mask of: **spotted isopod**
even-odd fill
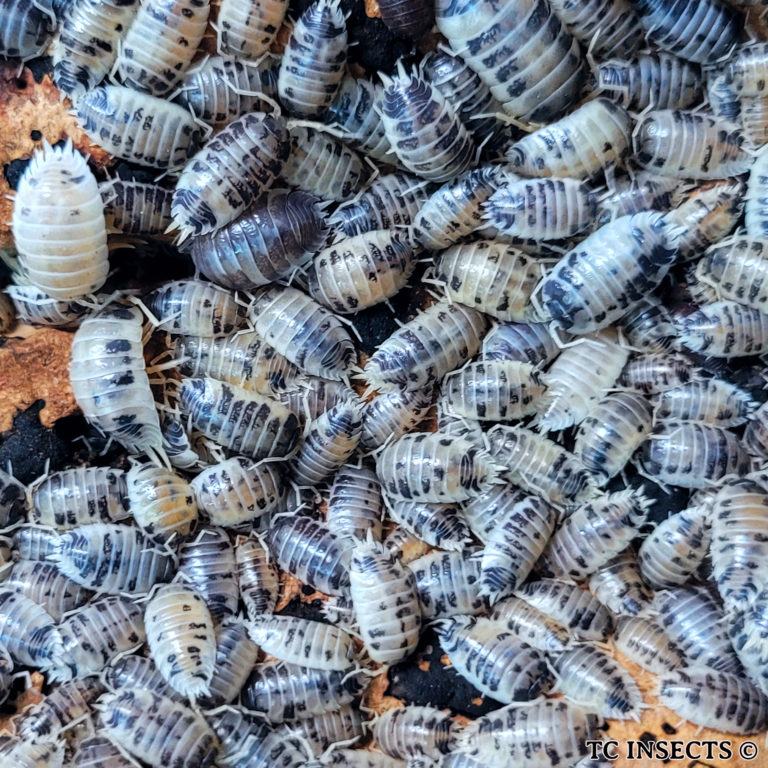
[[[495,624],[517,636],[519,640],[535,648],[552,653],[562,652],[571,641],[571,634],[565,626],[520,598],[516,597],[509,597],[496,604],[490,618]]]
[[[729,382],[715,378],[691,382],[675,388],[666,390],[658,395],[655,411],[655,418],[664,420],[697,421],[726,428],[740,425],[748,420],[755,405],[748,392]]]
[[[618,58],[598,63],[595,74],[597,89],[609,95],[627,108],[640,112],[652,105],[657,109],[683,109],[694,106],[703,100],[703,86],[701,68],[694,63],[665,52],[645,52],[636,54],[632,59]]]
[[[100,189],[104,202],[108,225],[126,234],[139,234],[156,235],[165,232],[171,223],[172,190],[166,189],[155,184],[116,179],[101,185]]]
[[[378,304],[392,297],[405,286],[415,267],[414,251],[408,239],[390,230],[377,230],[346,239],[322,249],[315,255],[308,276],[308,287],[310,295],[319,303],[340,314],[351,314]]]
[[[402,63],[398,61],[398,73],[391,77],[381,75],[384,86],[382,105],[382,118],[385,132],[400,163],[419,177],[433,181],[449,181],[477,163],[477,152],[470,134],[458,117],[453,107],[438,89],[416,72],[408,73]]]
[[[106,735],[136,758],[176,768],[212,768],[215,764],[220,751],[219,739],[203,717],[188,706],[146,690],[136,689],[103,694],[97,705]]]
[[[480,559],[471,551],[444,552],[436,550],[418,557],[406,565],[413,574],[415,587],[417,591],[423,619],[428,620],[459,615],[475,615],[485,611],[485,600],[480,595]]]
[[[517,596],[551,618],[559,622],[580,639],[586,640],[605,641],[613,633],[614,621],[611,612],[589,592],[571,583],[553,579],[542,579],[537,581],[529,581],[517,590]]]
[[[245,291],[272,282],[288,275],[307,260],[322,244],[325,233],[324,217],[317,198],[301,191],[288,192],[270,191],[266,196],[252,205],[238,218],[213,233],[194,238],[191,247],[191,257],[200,273],[221,285]]]
[[[376,720],[373,730],[373,735],[377,745],[387,754],[393,757],[407,760],[411,755],[423,755],[437,760],[455,747],[455,739],[459,728],[449,715],[433,707],[408,705],[401,707],[395,707],[388,710]]]
[[[482,211],[483,205],[497,189],[500,175],[499,170],[492,165],[468,171],[456,179],[445,184],[431,194],[424,204],[420,207],[411,227],[410,236],[416,243],[428,249],[437,250],[445,248],[459,241],[481,227],[483,223]]]
[[[386,137],[380,114],[380,108],[383,90],[381,86],[365,79],[345,75],[339,85],[333,100],[324,113],[323,119],[328,124],[342,131],[344,136],[344,141],[354,149],[363,153],[384,164],[391,164],[393,160],[389,141]],[[377,181],[386,177],[380,176]]]
[[[60,33],[53,47],[53,78],[56,86],[74,102],[82,95],[99,84],[109,72],[117,57],[119,44],[138,12],[139,3],[135,0],[108,0],[104,2],[90,0],[86,2],[71,3],[61,20]]]
[[[618,621],[615,638],[616,648],[631,660],[644,668],[658,675],[672,673],[687,665],[684,654],[665,632],[655,619],[647,617],[625,617]]]
[[[605,564],[591,576],[588,584],[590,591],[615,614],[621,616],[637,616],[651,607],[652,595],[642,580],[637,559],[631,548],[628,548]]]
[[[430,81],[454,107],[463,123],[472,134],[482,138],[481,152],[492,154],[500,149],[509,137],[509,131],[503,122],[497,119],[496,115],[504,110],[491,92],[487,83],[458,55],[448,48],[439,46],[437,50],[429,52],[422,61],[422,66],[427,77]]]
[[[753,159],[743,148],[744,137],[738,129],[725,125],[709,115],[677,110],[654,110],[647,113],[638,124],[633,137],[634,154],[639,164],[656,174],[698,180],[720,179],[745,173],[750,169]]]
[[[768,316],[759,310],[736,302],[723,300],[700,306],[698,310],[681,321],[679,331],[679,342],[687,349],[714,357],[734,358],[759,354],[768,347]]]
[[[511,428],[500,425],[495,427],[488,433],[491,454],[495,461],[503,465],[503,477],[535,494],[540,494],[553,504],[560,506],[585,500],[596,494],[595,481],[574,455],[556,443],[530,430],[520,427]]]
[[[376,390],[389,391],[396,389],[413,390],[422,388],[462,365],[478,351],[487,325],[486,319],[479,311],[446,301],[439,301],[418,314],[381,344],[365,365],[364,374],[369,385]]]
[[[444,284],[447,295],[452,300],[484,312],[503,322],[521,322],[538,319],[530,300],[541,277],[540,265],[536,260],[513,246],[491,240],[481,240],[470,243],[452,246],[442,253],[436,267],[435,277]]]
[[[417,433],[405,435],[383,449],[377,460],[377,473],[385,491],[395,498],[428,502],[444,502],[461,501],[482,490],[496,481],[498,469],[487,452],[460,438],[447,437],[437,433]]]
[[[187,72],[175,101],[190,109],[200,120],[214,128],[221,128],[244,114],[255,111],[268,111],[271,105],[265,99],[273,99],[277,93],[277,79],[280,62],[278,57],[268,54],[257,61],[245,61],[219,56],[211,56],[199,66]],[[222,11],[220,5],[218,25],[222,26]],[[223,2],[222,5],[235,6],[235,3]]]
[[[634,489],[627,489],[604,496],[580,506],[566,518],[549,542],[543,556],[544,570],[555,577],[582,580],[594,573],[622,551],[637,534],[645,519],[649,505],[648,501]]]
[[[281,172],[290,152],[290,140],[288,131],[282,118],[258,112],[253,112],[242,116],[225,127],[188,162],[179,178],[173,195],[172,214],[181,242],[191,234],[198,235],[210,233],[234,220],[254,202],[261,193],[271,186]]]
[[[738,40],[737,14],[730,6],[718,0],[684,0],[678,3],[671,0],[639,0],[635,5],[649,42],[686,60],[701,64],[713,64],[730,52]]]
[[[383,543],[388,552],[397,558],[405,565],[409,565],[430,551],[431,547],[414,534],[402,526],[396,526],[384,539]],[[338,610],[339,621],[343,620],[345,614],[352,621],[355,617]],[[473,613],[468,610],[460,612]]]
[[[575,179],[562,178],[558,179],[525,179],[509,182],[498,189],[484,204],[484,220],[504,235],[522,239],[545,240],[569,238],[589,228],[596,216],[597,202],[595,194],[583,183]]]
[[[604,651],[592,645],[581,645],[564,651],[554,661],[554,668],[558,675],[559,690],[570,700],[600,714],[605,717],[622,719],[637,718],[643,700],[642,695],[633,677]]]
[[[179,405],[183,413],[189,417],[193,427],[212,440],[233,451],[256,460],[267,457],[278,457],[290,454],[298,438],[298,417],[282,404],[272,398],[209,378],[185,378],[179,386]]]
[[[364,404],[362,412],[363,427],[359,446],[366,451],[372,451],[384,444],[389,439],[396,439],[414,430],[427,415],[435,396],[429,387],[410,391],[382,393]]]
[[[206,468],[191,481],[190,485],[198,504],[213,525],[227,527],[239,526],[254,520],[276,508],[281,504],[285,496],[283,472],[276,464],[269,462],[255,463],[242,457],[233,457],[211,467]]]
[[[299,372],[295,365],[268,344],[256,332],[243,332],[231,337],[219,338],[207,338],[191,336],[184,336],[175,340],[174,349],[177,358],[181,361],[179,367],[183,374],[193,377],[206,376],[235,385],[243,389],[269,395],[297,384]]]
[[[76,327],[91,310],[89,303],[76,300],[58,300],[30,285],[8,285],[4,290],[11,299],[20,322],[36,325],[53,325],[63,329]]]
[[[462,516],[473,533],[483,544],[487,543],[498,522],[509,517],[511,509],[526,498],[525,492],[516,486],[508,483],[499,483],[478,494],[474,494],[462,503],[461,510]]]
[[[588,102],[560,120],[540,128],[514,143],[507,151],[507,158],[513,170],[521,175],[535,177],[566,177],[586,179],[612,164],[621,163],[629,152],[631,141],[632,121],[625,109],[606,98],[599,98]]]
[[[341,629],[328,624],[292,616],[273,616],[260,617],[250,622],[248,627],[249,633],[256,644],[266,653],[288,663],[309,667],[313,669],[344,671],[354,666],[355,649],[352,637]]]
[[[102,678],[110,690],[147,690],[175,701],[185,702],[185,697],[169,685],[152,660],[148,657],[136,655],[121,655],[112,662],[104,671]]]
[[[20,592],[39,605],[57,622],[61,621],[64,615],[87,603],[93,595],[91,591],[82,587],[59,572],[54,564],[39,561],[21,560],[13,564],[2,588]]]
[[[137,308],[120,305],[110,305],[96,316],[84,320],[74,336],[69,367],[70,382],[77,402],[88,421],[123,444],[132,453],[144,453],[156,462],[166,461],[158,417],[143,356],[142,331],[142,315]]]
[[[659,681],[658,694],[659,703],[686,719],[698,725],[731,733],[756,733],[764,729],[768,720],[768,699],[752,682],[734,674],[697,669],[679,672],[675,675],[664,677]]]
[[[548,315],[560,326],[573,333],[588,333],[605,327],[616,321],[644,296],[656,288],[674,262],[678,245],[678,232],[667,223],[662,215],[655,212],[643,212],[632,216],[622,217],[605,225],[564,256],[541,283],[541,302]]]
[[[648,353],[635,356],[627,363],[619,378],[618,382],[623,388],[646,394],[658,394],[668,389],[672,389],[687,383],[697,374],[690,360],[682,355],[673,353]]]
[[[39,605],[26,596],[11,589],[3,588],[0,592],[0,644],[11,656],[15,663],[30,666],[51,666],[59,663],[64,652],[64,647],[60,629],[49,614]]]
[[[639,463],[645,473],[659,482],[689,488],[700,488],[716,484],[724,477],[731,475],[742,477],[750,470],[750,459],[740,440],[730,431],[697,422],[667,422],[661,424],[646,441],[642,448]]]
[[[180,80],[191,62],[201,42],[207,26],[210,9],[209,0],[143,0],[136,15],[120,45],[116,64],[117,70],[125,84],[140,91],[146,91],[156,96],[166,96]]]
[[[585,76],[582,57],[577,41],[573,39],[550,5],[528,0],[512,5],[499,5],[489,0],[465,0],[459,3],[440,0],[435,4],[438,29],[449,41],[452,49],[460,53],[470,68],[477,73],[506,112],[512,116],[533,122],[550,121],[566,110],[577,98]]]
[[[49,44],[53,28],[50,12],[45,3],[37,3],[33,0],[3,0],[3,18],[0,27],[0,56],[7,58],[19,58],[23,61],[42,55]]]
[[[297,117],[310,118],[320,116],[332,101],[344,73],[347,54],[347,34],[344,15],[339,0],[317,0],[302,13],[293,28],[282,58],[278,80],[278,91],[282,104]]]
[[[266,53],[282,24],[288,8],[288,0],[222,0],[217,17],[217,39],[219,51],[229,56],[249,60],[256,60]]]
[[[102,736],[94,736],[80,741],[74,754],[73,761],[74,768],[101,768],[107,765],[111,768],[136,768],[133,760],[123,754],[120,750],[109,738]]]
[[[236,614],[239,600],[234,549],[226,532],[222,528],[208,527],[202,529],[195,539],[184,543],[179,549],[179,574],[183,580],[192,587],[203,597],[214,620],[221,623],[228,617]]]
[[[391,664],[406,658],[417,646],[422,618],[413,574],[378,543],[368,540],[359,544],[352,550],[349,568],[350,592],[362,641],[369,657],[379,664]]]
[[[61,572],[73,581],[89,589],[108,594],[130,593],[135,594],[146,593],[154,584],[169,581],[173,573],[173,559],[169,553],[152,544],[151,538],[138,529],[131,526],[111,523],[93,523],[68,530],[61,534],[57,551],[47,557],[48,561],[55,563]]]
[[[623,216],[653,210],[666,210],[672,207],[673,202],[677,204],[679,191],[682,184],[679,180],[667,177],[656,176],[646,171],[640,171],[627,178],[615,179],[610,183],[608,192],[598,198],[599,214],[598,222],[604,224],[613,219]]]
[[[580,424],[588,417],[608,390],[614,386],[629,357],[629,351],[618,342],[617,333],[612,327],[583,336],[564,349],[541,378],[547,389],[538,408],[540,415],[535,422],[540,431],[553,431]]]
[[[593,474],[599,485],[604,485],[625,467],[636,450],[651,432],[653,421],[653,408],[650,402],[639,394],[630,392],[619,392],[606,395],[591,411],[589,415],[581,422],[574,447],[574,454],[587,470]]]
[[[62,147],[51,147],[46,143],[42,151],[35,152],[20,181],[14,202],[11,225],[21,273],[27,281],[54,299],[70,299],[80,297],[99,289],[105,282],[108,270],[107,231],[98,184],[85,159],[69,141]]]
[[[395,499],[388,504],[389,517],[396,523],[410,531],[428,544],[450,551],[461,551],[470,539],[470,532],[458,509],[454,504],[442,503],[426,503],[401,499]]]
[[[57,552],[60,545],[60,537],[58,532],[51,528],[36,526],[22,526],[15,531],[12,538],[13,548],[16,557],[21,560],[45,561],[48,556]]]
[[[682,585],[688,581],[701,565],[709,549],[710,538],[709,511],[707,507],[700,505],[691,507],[672,515],[658,524],[643,542],[639,549],[638,556],[642,577],[649,586],[658,589]]]
[[[349,577],[346,566],[347,559],[341,546],[325,524],[303,515],[296,515],[287,519],[282,519],[267,532],[266,543],[278,566],[303,582],[329,595],[345,595],[349,588]]]
[[[100,673],[116,657],[123,653],[131,651],[143,644],[146,638],[143,619],[143,607],[135,604],[130,598],[122,596],[111,596],[96,602],[92,602],[66,617],[59,626],[63,645],[62,657],[49,673],[51,679],[64,681]]]
[[[459,752],[465,752],[487,768],[505,768],[511,764],[535,768],[549,768],[554,763],[562,765],[572,765],[589,752],[584,741],[597,738],[599,733],[600,717],[564,700],[545,699],[525,706],[515,704],[500,708],[476,720],[461,734]]]
[[[383,503],[380,485],[374,471],[366,466],[357,467],[348,464],[341,467],[334,476],[327,503],[326,523],[332,534],[349,546],[354,546],[356,540],[366,540],[369,531],[375,540],[380,541],[382,537],[382,523]]]
[[[353,342],[340,320],[332,313],[295,288],[280,286],[269,286],[259,292],[251,309],[251,315],[256,331],[279,352],[306,373],[334,380],[343,380],[348,377],[350,366],[354,363],[356,355]]]
[[[683,652],[689,665],[700,667],[704,666],[719,671],[737,674],[741,668],[739,661],[731,645],[727,632],[727,624],[724,618],[724,612],[707,584],[685,587],[679,587],[663,592],[658,592],[656,598],[659,623]]]
[[[201,131],[190,112],[181,106],[157,97],[122,86],[106,85],[91,89],[78,100],[76,106],[78,122],[89,136],[111,154],[122,159],[157,168],[175,170],[183,167],[198,148]]]
[[[561,352],[560,347],[554,337],[548,323],[506,323],[497,325],[484,337],[482,351],[482,359],[487,361],[498,360],[517,361],[542,366],[552,361]]]
[[[66,742],[62,739],[56,742],[48,740],[33,742],[17,737],[6,737],[0,745],[0,760],[17,768],[61,768],[64,763]]]
[[[430,186],[428,182],[408,174],[398,172],[383,175],[375,179],[352,200],[341,204],[328,219],[328,223],[339,239],[381,229],[394,229],[411,224],[422,207],[428,199]]]
[[[622,317],[619,323],[623,334],[630,346],[642,351],[652,353],[661,353],[670,347],[676,332],[672,316],[666,306],[658,299],[651,294],[638,302],[631,311]]]
[[[279,589],[279,578],[275,567],[263,545],[259,542],[250,538],[240,538],[236,543],[235,550],[236,572],[240,595],[246,611],[247,616],[251,619],[273,612],[277,601]]]
[[[758,232],[756,237],[746,237],[736,236],[715,244],[707,250],[696,266],[696,275],[703,282],[714,287],[720,297],[757,309],[764,310],[768,305],[768,291],[766,287],[768,276],[768,250],[764,241],[762,232]]]
[[[263,713],[267,720],[275,723],[304,718],[335,710],[351,701],[360,691],[362,687],[359,676],[335,670],[322,670],[280,662],[267,662],[255,666],[244,687],[241,696],[243,704],[248,710]]]

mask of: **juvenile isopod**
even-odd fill
[[[422,614],[424,620],[448,617],[455,615],[475,615],[483,612],[485,608],[485,600],[480,595],[480,559],[477,554],[470,551],[443,552],[436,550],[419,557],[408,563],[407,567],[413,574]]]
[[[438,433],[417,433],[405,435],[383,449],[377,460],[377,474],[385,491],[392,497],[427,502],[451,502],[463,500],[493,484],[496,480],[498,469],[487,452],[460,438],[447,437]]]
[[[580,506],[566,518],[549,542],[543,557],[543,569],[555,577],[583,580],[595,572],[621,552],[637,534],[646,517],[649,505],[649,501],[634,489],[628,489],[603,496]]]
[[[250,311],[255,330],[279,352],[306,373],[334,380],[343,380],[348,377],[350,368],[356,357],[355,348],[351,338],[339,319],[333,314],[297,289],[283,286],[273,286],[260,290]]]
[[[283,55],[278,81],[278,91],[282,104],[295,116],[305,118],[319,117],[331,103],[344,73],[347,53],[347,34],[344,15],[339,0],[317,0],[304,11],[295,23]]]
[[[109,594],[129,593],[134,594],[146,593],[154,584],[169,581],[173,573],[173,558],[168,552],[153,544],[149,536],[133,526],[110,523],[95,523],[74,528],[61,534],[56,552],[48,556],[49,561],[55,563],[61,572],[73,581],[97,592]]]
[[[275,399],[209,378],[187,378],[182,380],[179,389],[179,405],[183,413],[188,416],[193,427],[210,439],[235,452],[256,460],[268,457],[282,457],[291,453],[298,438],[299,423],[296,415]]]
[[[635,156],[639,164],[656,174],[678,178],[701,180],[720,179],[745,173],[750,169],[753,159],[744,149],[744,137],[739,130],[721,122],[709,115],[679,110],[654,110],[647,113],[638,124],[633,135],[633,144]]]
[[[350,743],[364,739],[367,732],[366,728],[367,722],[354,703],[341,706],[338,710],[326,712],[286,724],[286,734],[302,737],[302,747],[310,746],[315,756],[320,757],[328,748],[341,742]],[[302,756],[302,765],[306,757]]]
[[[416,647],[422,622],[422,617],[413,574],[379,544],[370,539],[357,545],[352,551],[349,569],[350,592],[361,637],[369,657],[379,664],[391,664],[406,658]]]
[[[167,461],[164,451],[161,431],[143,355],[142,332],[142,316],[137,308],[120,305],[110,305],[96,316],[84,320],[74,337],[69,368],[70,382],[77,402],[88,420],[106,433],[113,436],[132,453],[144,453],[157,462]]]
[[[282,118],[258,112],[253,112],[242,116],[225,127],[188,162],[178,180],[173,198],[172,213],[174,224],[179,231],[179,240],[183,242],[190,234],[203,235],[214,231],[234,220],[254,202],[261,193],[270,187],[281,172],[290,152],[290,140],[288,131]]]
[[[33,742],[16,737],[7,737],[0,745],[0,760],[17,768],[61,768],[64,762],[66,741],[62,740],[56,742],[48,740]]]
[[[733,432],[698,422],[667,422],[660,425],[646,441],[641,450],[638,461],[644,472],[658,482],[689,488],[701,488],[717,484],[724,476],[744,476],[750,470],[750,459],[745,449]]]
[[[513,171],[525,176],[538,177],[569,177],[579,179],[589,178],[602,169],[617,163],[621,164],[629,152],[631,141],[632,121],[625,109],[606,98],[598,98],[583,105],[570,114],[525,136],[510,147],[507,152],[507,158]]]
[[[490,240],[481,240],[450,247],[442,253],[436,267],[435,278],[444,284],[447,295],[452,300],[484,312],[503,322],[521,322],[538,319],[530,300],[541,277],[540,264],[533,258],[513,246]]]
[[[659,703],[697,725],[731,733],[756,733],[764,729],[768,720],[768,699],[752,682],[734,674],[696,669],[665,677],[660,680],[658,690]]]
[[[354,313],[385,301],[395,295],[405,286],[415,267],[414,251],[409,241],[391,230],[377,230],[346,239],[320,250],[314,257],[308,276],[308,287],[310,295],[319,303],[340,314]]]
[[[643,542],[639,549],[638,556],[642,577],[647,584],[656,589],[679,586],[687,582],[700,567],[709,549],[710,538],[709,511],[707,507],[700,505],[691,507],[672,515],[659,523]]]
[[[191,481],[191,487],[198,504],[214,526],[235,527],[253,521],[275,509],[283,502],[285,495],[285,484],[283,472],[277,464],[270,462],[255,463],[242,457],[233,457],[204,470]]]
[[[643,701],[641,693],[633,677],[605,652],[592,645],[587,644],[567,649],[554,660],[554,668],[558,675],[559,688],[568,699],[606,717],[622,719],[637,718]]]
[[[14,554],[19,560],[40,561],[45,561],[48,556],[57,552],[60,545],[60,537],[58,532],[52,528],[46,527],[29,525],[18,528],[14,533],[12,539]]]
[[[143,0],[136,15],[120,45],[116,64],[117,70],[125,84],[140,91],[147,91],[153,95],[161,97],[167,95],[180,80],[191,62],[202,40],[207,25],[210,8],[209,0]]]
[[[477,73],[506,112],[514,117],[533,122],[547,122],[561,114],[577,99],[584,77],[583,59],[577,41],[572,38],[549,4],[543,6],[532,0],[500,6],[488,0],[457,3],[440,0],[435,4],[438,29],[449,41],[452,49],[460,53],[470,68]]]
[[[675,228],[667,223],[661,214],[654,212],[643,212],[632,216],[622,217],[605,225],[565,255],[545,277],[540,288],[543,311],[561,327],[573,333],[585,334],[604,328],[619,319],[641,299],[657,287],[675,260],[678,243],[678,234]]]
[[[291,151],[282,170],[282,176],[290,184],[326,200],[341,201],[351,199],[369,175],[369,169],[360,155],[330,134],[300,126],[291,128]]]
[[[87,92],[77,101],[76,108],[78,121],[89,137],[114,156],[151,167],[175,170],[181,168],[198,148],[201,131],[192,114],[183,107],[160,98],[122,86],[107,85],[97,87]]]
[[[562,351],[541,379],[547,388],[537,409],[540,414],[535,422],[541,432],[559,430],[582,423],[596,407],[608,389],[614,386],[629,357],[629,351],[619,343],[616,331],[611,327],[600,331],[581,336]]]
[[[209,694],[216,657],[216,642],[213,620],[204,600],[193,588],[180,583],[163,585],[150,599],[145,608],[145,626],[149,648],[159,670],[170,686],[189,699],[195,699]]]
[[[536,413],[542,406],[547,388],[531,364],[514,361],[496,361],[471,362],[458,371],[448,375],[443,382],[442,393],[446,410],[450,413],[473,420],[503,422],[519,420]]]
[[[390,391],[397,389],[412,391],[431,384],[452,370],[458,368],[478,351],[487,325],[485,317],[477,310],[446,301],[440,301],[421,312],[382,343],[364,366],[364,375],[369,385],[375,390]]]
[[[0,469],[0,528],[5,528],[28,519],[34,522],[29,506],[27,488],[10,474]]]
[[[651,432],[653,421],[653,408],[650,402],[641,395],[633,392],[619,392],[606,395],[580,424],[574,447],[574,454],[587,470],[594,475],[599,485],[604,485],[624,468],[636,450]]]
[[[177,768],[213,768],[220,752],[220,740],[201,715],[186,705],[145,690],[135,689],[104,694],[97,702],[105,734],[117,744],[139,759]]]
[[[403,166],[418,176],[431,181],[449,181],[477,163],[477,152],[470,134],[458,117],[453,107],[435,87],[416,72],[408,73],[402,63],[398,61],[398,73],[391,77],[381,75],[384,86],[382,105],[382,119],[386,135],[397,158]]]
[[[303,192],[270,191],[246,210],[241,216],[213,233],[194,238],[191,247],[191,258],[200,273],[219,284],[229,288],[249,290],[287,276],[306,261],[321,246],[325,233],[324,217],[318,198]]]
[[[236,614],[239,600],[234,549],[226,532],[222,528],[208,527],[202,529],[195,539],[184,543],[179,549],[179,574],[182,580],[190,585],[203,597],[214,620],[219,623]]]
[[[346,566],[346,557],[341,546],[325,524],[303,515],[294,515],[293,517],[282,519],[268,531],[266,538],[267,547],[278,566],[303,582],[327,594],[334,595],[345,595],[349,588],[349,577]]]
[[[69,141],[62,147],[52,147],[46,143],[42,151],[35,152],[19,182],[14,204],[11,225],[21,273],[27,281],[54,299],[74,299],[98,290],[105,282],[108,270],[107,232],[102,201],[97,182],[85,159]]]

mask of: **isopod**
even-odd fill
[[[638,561],[632,549],[628,548],[605,564],[591,576],[588,584],[590,591],[614,613],[619,616],[636,616],[646,611],[651,605],[652,595],[643,582],[640,573]]]
[[[470,539],[470,532],[456,505],[448,503],[426,503],[401,499],[394,499],[388,505],[389,516],[392,520],[409,531],[428,544],[449,551],[461,551]]]
[[[746,422],[755,406],[748,392],[729,382],[719,379],[713,378],[689,383],[667,390],[659,394],[654,414],[657,419],[676,421],[698,421],[725,428],[737,426]]]
[[[522,599],[517,597],[508,597],[495,605],[490,617],[491,621],[517,636],[519,640],[535,648],[552,653],[562,652],[571,641],[571,633],[563,624],[547,615]]]
[[[381,541],[383,504],[380,485],[374,471],[366,466],[358,467],[348,464],[341,467],[335,474],[330,489],[327,505],[326,522],[331,533],[348,546],[354,546],[357,540],[366,540],[369,530],[375,541]]]
[[[31,522],[36,522],[33,511],[28,509],[27,490],[25,486],[8,473],[0,469],[0,528],[6,528],[29,518]]]
[[[19,58],[23,61],[42,55],[49,44],[53,26],[51,16],[43,3],[36,4],[33,0],[6,0],[3,4],[3,19],[0,25],[0,55],[5,58]]]
[[[617,623],[615,642],[617,649],[631,660],[646,669],[658,675],[672,673],[688,665],[685,656],[655,619],[647,617],[624,617]]]
[[[411,706],[390,708],[376,720],[373,730],[373,734],[377,745],[386,753],[396,758],[407,759],[413,755],[424,755],[436,760],[453,749],[458,728],[449,715],[433,707]]]
[[[363,423],[360,446],[364,451],[373,451],[391,439],[396,440],[403,435],[414,430],[426,416],[433,403],[434,395],[430,387],[411,391],[381,393],[363,405],[362,414]]]
[[[552,0],[551,6],[573,36],[583,44],[589,46],[593,54],[600,58],[627,58],[643,45],[643,35],[637,12],[627,0],[597,0],[576,4],[566,0]]]
[[[714,288],[718,296],[762,311],[768,304],[768,292],[766,288],[768,277],[768,250],[762,237],[764,233],[758,232],[758,237],[746,237],[736,236],[723,241],[708,248],[696,266],[696,275],[701,281]]]
[[[240,538],[236,543],[235,549],[236,573],[241,598],[245,607],[247,616],[251,619],[272,613],[276,604],[279,590],[279,579],[274,563],[270,561],[267,551],[261,543],[251,538]]]
[[[21,560],[14,564],[3,584],[3,588],[20,592],[44,609],[56,622],[60,622],[64,615],[85,604],[92,598],[93,592],[80,586],[59,572],[54,564],[39,561]]]
[[[137,234],[156,235],[165,232],[171,224],[172,191],[157,185],[135,181],[117,179],[101,185],[100,189],[104,202],[108,224],[119,231],[128,234]]]
[[[768,347],[768,316],[759,310],[736,302],[723,300],[700,306],[698,310],[681,321],[679,331],[679,342],[687,349],[713,357],[735,358],[759,354]]]
[[[482,359],[487,361],[498,360],[516,361],[544,366],[558,356],[561,350],[551,331],[548,323],[510,323],[500,324],[493,328],[484,338],[482,349]]]
[[[51,666],[60,662],[64,651],[61,631],[52,618],[43,608],[23,594],[5,588],[0,591],[0,643],[16,663],[31,666]]]
[[[12,285],[7,286],[4,290],[13,302],[19,321],[34,325],[52,325],[61,328],[70,328],[78,325],[81,321],[91,310],[90,303],[76,300],[61,300],[53,298],[31,285]]]
[[[288,8],[288,0],[269,0],[262,2],[255,0],[222,0],[217,17],[217,39],[220,52],[229,56],[247,60],[258,60],[268,50],[282,24]]]
[[[627,363],[619,378],[618,384],[627,389],[646,394],[658,394],[668,389],[672,389],[687,383],[697,374],[689,359],[681,355],[673,353],[647,353],[635,356]]]

